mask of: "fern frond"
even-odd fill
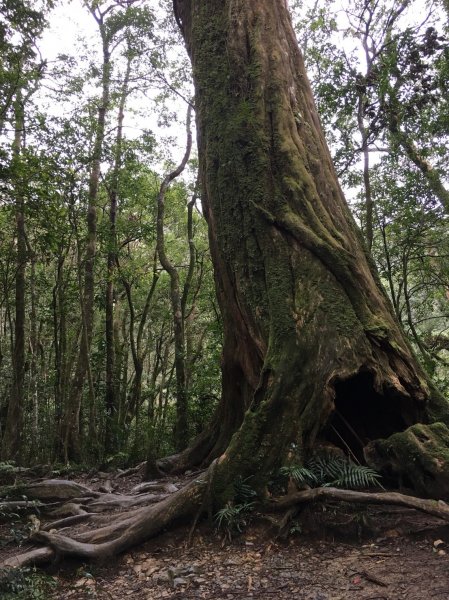
[[[365,466],[347,463],[342,465],[340,473],[334,480],[324,484],[324,486],[331,487],[336,487],[352,489],[356,489],[375,486],[377,487],[381,487],[380,476],[376,471]]]
[[[280,475],[291,478],[299,485],[303,485],[308,484],[313,485],[317,483],[317,479],[313,471],[307,468],[296,465],[289,465],[280,468]]]
[[[215,514],[215,519],[218,529],[226,529],[228,532],[235,531],[241,532],[246,525],[248,516],[253,509],[255,502],[249,502],[241,504],[233,505],[229,503]]]
[[[374,486],[382,487],[380,481],[381,475],[374,470],[366,466],[361,465],[357,465],[345,458],[339,456],[320,455],[311,457],[308,463],[308,467],[315,475],[319,485],[325,487],[336,487],[352,489]]]
[[[244,504],[256,496],[257,492],[250,486],[248,482],[252,477],[251,476],[244,479],[240,478],[237,479],[234,484],[235,500],[236,504]]]

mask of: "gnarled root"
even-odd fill
[[[183,519],[196,517],[207,511],[208,504],[207,500],[212,492],[210,486],[214,473],[215,461],[206,473],[190,482],[181,489],[155,504],[133,509],[122,515],[114,522],[110,524],[110,515],[77,515],[68,518],[86,518],[100,526],[96,529],[77,534],[74,538],[68,536],[41,530],[34,534],[30,540],[45,544],[45,548],[38,548],[4,562],[0,567],[14,567],[47,562],[55,557],[73,556],[86,560],[101,560],[123,552],[149,539],[166,527]],[[394,492],[385,492],[371,493],[326,487],[301,491],[267,503],[264,508],[272,512],[287,511],[288,519],[290,509],[302,503],[314,502],[321,499],[368,504],[391,504],[419,510],[449,522],[449,505],[442,501],[422,499]]]
[[[31,551],[29,558],[24,555],[12,561],[10,559],[0,566],[22,566],[29,563],[34,556],[34,562],[43,562],[51,559],[55,554],[59,557],[68,556],[74,556],[88,560],[99,560],[118,554],[149,539],[165,527],[175,521],[180,520],[195,514],[202,505],[206,482],[201,480],[196,480],[191,482],[178,492],[153,505],[140,508],[131,512],[125,517],[112,524],[78,535],[76,540],[64,535],[42,531],[37,532],[31,537],[32,541],[46,544],[49,548],[39,549],[43,552]]]

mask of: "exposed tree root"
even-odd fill
[[[54,529],[58,529],[71,526],[91,519],[94,515],[94,513],[90,513],[84,512],[83,514],[79,514],[63,518],[44,525],[42,528],[43,531],[50,531]]]
[[[98,493],[78,484],[67,485],[72,482],[42,482],[38,489],[53,500],[57,489],[63,503],[52,515],[63,517],[53,522],[43,524],[41,530],[33,534],[29,540],[46,546],[3,561],[0,567],[16,567],[47,562],[57,557],[73,556],[88,561],[102,560],[121,553],[155,536],[163,529],[179,521],[187,519],[195,521],[208,511],[213,493],[211,487],[216,465],[215,460],[207,471],[192,479],[180,490],[168,483],[147,484],[135,486],[129,495]],[[418,510],[449,522],[449,505],[442,501],[428,500],[393,492],[370,493],[326,487],[300,491],[269,502],[261,506],[269,512],[285,512],[280,526],[287,524],[292,509],[300,504],[322,500],[334,500],[365,504],[392,504]],[[95,524],[96,528],[70,535],[64,535],[54,532],[55,529],[76,525],[85,521]],[[81,487],[83,494],[82,498],[65,501],[69,490],[72,497]],[[118,508],[126,509],[119,514],[101,513],[96,512]],[[164,494],[155,494],[147,491],[164,490]],[[129,508],[141,504],[146,504],[130,510]]]
[[[40,482],[31,484],[25,487],[20,492],[30,498],[43,500],[46,499],[54,499],[61,500],[72,499],[79,495],[91,493],[91,490],[85,486],[72,481],[54,479],[51,479]]]
[[[153,504],[163,500],[169,495],[167,494],[155,494],[151,493],[145,494],[141,494],[132,496],[117,494],[104,494],[89,503],[89,507],[99,511],[107,510],[113,508],[129,508],[141,505]]]
[[[139,509],[126,518],[96,530],[87,532],[74,539],[57,534],[52,534],[41,531],[34,534],[32,540],[46,544],[61,556],[76,556],[83,559],[92,560],[102,559],[122,552],[152,537],[169,524],[192,515],[201,506],[206,483],[198,480],[189,484],[181,490],[154,505]]]
[[[109,494],[113,492],[114,491],[114,487],[109,479],[103,485],[99,487],[99,491],[102,492]]]
[[[131,493],[140,494],[151,491],[152,492],[161,491],[159,492],[173,493],[180,489],[171,483],[167,482],[154,482],[147,482],[141,483],[135,486],[131,489]]]
[[[197,516],[199,511],[206,511],[204,499],[208,492],[207,477],[190,482],[183,488],[155,504],[130,511],[113,522],[93,530],[78,534],[75,538],[42,530],[34,534],[30,540],[45,544],[44,548],[35,549],[13,558],[8,559],[0,566],[5,567],[24,566],[31,563],[37,564],[49,561],[56,557],[74,556],[88,561],[101,560],[125,551],[153,537],[164,528],[180,520]],[[416,509],[449,522],[449,506],[443,501],[427,500],[393,492],[369,493],[326,487],[301,491],[268,503],[268,509],[272,511],[285,511],[301,503],[312,502],[322,499],[369,504],[392,504]],[[89,519],[94,520],[98,516],[80,510],[79,514],[48,524],[45,529],[67,526]],[[141,497],[148,496],[142,493]]]
[[[86,514],[86,511],[82,507],[80,503],[71,502],[67,502],[53,510],[48,514],[51,516],[55,516],[64,517],[76,515]]]
[[[137,466],[129,468],[128,469],[119,471],[116,476],[116,479],[123,478],[133,474],[135,474],[143,470],[146,464],[146,461],[143,462],[138,464]]]
[[[22,554],[8,558],[0,564],[0,568],[22,568],[31,565],[35,565],[48,563],[55,558],[55,553],[53,549],[47,546],[45,547],[36,548]]]
[[[57,482],[53,480],[26,487],[29,496],[51,499],[51,503],[39,499],[40,511],[47,512],[50,506],[52,516],[60,518],[48,523],[43,523],[40,530],[30,536],[30,541],[44,543],[47,547],[43,549],[32,550],[3,562],[0,567],[21,567],[32,563],[37,564],[50,560],[55,557],[76,556],[90,560],[99,559],[119,553],[147,539],[175,520],[183,518],[195,513],[201,505],[205,483],[197,477],[180,490],[170,482],[135,486],[129,494],[101,493],[68,481]],[[61,535],[52,530],[78,525],[88,520],[95,525],[96,529],[70,535]],[[17,508],[17,503],[32,512],[35,502],[36,501],[13,501],[9,507]],[[110,510],[121,509],[111,522]],[[59,503],[54,502],[55,497],[60,499]],[[161,490],[165,493],[152,493]],[[73,497],[81,493],[80,498]]]
[[[33,509],[37,511],[41,508],[41,504],[39,501],[29,500],[13,500],[9,501],[0,502],[0,511],[4,513],[16,512],[17,511],[28,510],[28,511]]]
[[[418,498],[413,496],[409,496],[395,492],[387,492],[371,493],[327,487],[321,487],[301,491],[278,499],[270,503],[270,509],[283,511],[288,508],[301,503],[316,501],[320,499],[327,499],[366,504],[392,504],[416,509],[449,522],[449,505],[441,500],[433,500]]]

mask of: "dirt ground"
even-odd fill
[[[54,583],[44,596],[45,600],[121,599],[130,597],[134,600],[156,600],[169,598],[218,600],[275,598],[282,600],[400,600],[449,600],[449,526],[442,526],[437,520],[408,511],[392,509],[386,512],[376,511],[374,517],[389,526],[393,520],[397,522],[397,528],[384,530],[383,535],[372,538],[342,542],[342,529],[337,536],[328,533],[324,539],[316,539],[317,531],[312,537],[295,531],[285,540],[274,540],[265,525],[250,526],[247,531],[230,541],[203,524],[189,546],[187,542],[189,530],[185,527],[164,534],[131,552],[103,564],[84,564],[74,561],[50,566],[46,571]]]
[[[397,530],[387,530],[387,536],[370,541],[347,543],[329,540],[316,541],[296,534],[287,541],[270,541],[260,528],[252,528],[234,541],[224,543],[216,534],[198,533],[189,548],[186,543],[187,529],[165,535],[106,565],[94,565],[66,564],[52,571],[58,586],[48,599],[111,599],[156,600],[164,598],[232,599],[237,598],[246,600],[260,598],[315,600],[393,600],[406,598],[408,600],[449,599],[449,554],[445,553],[449,543],[449,527],[441,528],[435,523],[425,524],[420,517],[417,527],[425,531],[403,535]]]
[[[134,600],[155,600],[169,598],[184,598],[216,600],[249,599],[345,600],[350,598],[360,600],[406,600],[449,599],[449,555],[444,553],[449,541],[449,529],[444,532],[434,525],[423,535],[403,535],[391,532],[391,537],[365,543],[344,543],[332,541],[312,541],[296,535],[285,543],[269,541],[260,531],[251,530],[232,542],[223,545],[216,536],[197,535],[192,547],[186,548],[184,530],[163,537],[106,565],[98,566],[72,565],[56,572],[57,588],[49,598],[98,599],[118,599],[130,597]],[[432,533],[446,534],[438,538]]]
[[[109,599],[156,600],[170,598],[220,600],[278,599],[283,600],[428,600],[449,600],[449,525],[433,517],[400,507],[364,507],[326,502],[304,509],[292,522],[285,538],[276,537],[276,528],[265,520],[257,518],[241,533],[231,539],[206,523],[201,524],[188,544],[190,528],[187,524],[166,532],[134,550],[102,564],[87,564],[68,560],[51,565],[44,571],[52,585],[40,596],[40,600],[60,600]],[[0,551],[0,559],[17,551],[12,544],[6,544]],[[0,540],[7,538],[8,528],[6,523],[0,530]]]

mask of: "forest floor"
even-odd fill
[[[144,600],[174,599],[241,600],[273,599],[288,600],[428,600],[449,600],[449,525],[434,517],[409,509],[385,506],[370,507],[331,502],[321,502],[302,510],[283,538],[277,537],[273,525],[256,517],[243,532],[231,537],[206,523],[200,524],[189,542],[190,528],[187,524],[168,531],[127,553],[103,563],[89,564],[67,559],[49,566],[37,578],[32,569],[25,570],[26,578],[33,581],[35,595],[17,594],[17,598],[47,600],[121,599]],[[28,542],[20,539],[20,522],[13,526],[5,522],[0,528],[0,561],[28,548]],[[121,494],[140,481],[138,475],[120,480]],[[76,477],[76,481],[93,488],[102,482],[98,478]],[[14,529],[14,542],[21,542],[21,549],[8,542]]]

